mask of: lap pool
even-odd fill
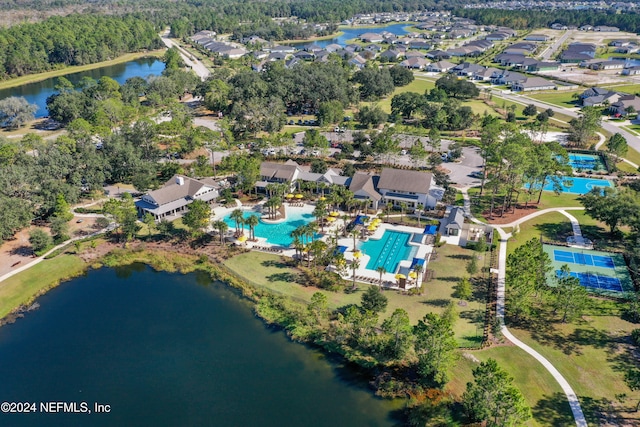
[[[411,259],[417,251],[417,246],[408,245],[412,235],[408,233],[386,230],[381,239],[370,239],[360,245],[360,249],[371,258],[365,267],[370,270],[375,270],[379,267],[383,266],[388,273],[395,273],[401,260]]]

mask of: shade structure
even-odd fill
[[[403,274],[396,274],[395,277],[397,279],[406,279],[406,276]]]
[[[417,277],[417,273],[414,271],[412,271],[409,273],[409,277],[413,279],[416,279]]]
[[[240,235],[242,236],[239,236],[237,240],[240,242],[245,242],[247,239],[248,238],[244,235]]]
[[[333,217],[330,216],[326,218],[327,221],[332,222],[336,220],[336,219],[337,218]]]
[[[300,199],[304,198],[304,195],[302,194],[296,194],[295,197],[296,199]]]
[[[362,256],[362,252],[360,251],[356,251],[353,253],[353,257],[356,258],[361,258]]]
[[[294,194],[288,193],[290,194],[288,194],[284,197],[288,199],[294,198]]]

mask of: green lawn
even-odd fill
[[[67,279],[78,275],[86,268],[86,264],[79,258],[73,255],[61,255],[52,259],[43,261],[36,265],[0,283],[0,319],[5,316],[18,306],[26,303],[40,291]]]
[[[381,109],[387,113],[391,113],[391,99],[396,95],[407,92],[413,92],[421,94],[424,94],[426,90],[429,90],[435,87],[435,81],[433,80],[422,77],[416,77],[413,82],[405,86],[397,87],[392,94],[378,101],[372,102],[363,102],[362,105],[378,105]]]
[[[624,157],[628,160],[638,165],[640,165],[640,152],[639,152],[634,149],[630,147],[629,146],[627,153]]]
[[[390,303],[381,320],[392,313],[397,308],[402,308],[407,311],[413,324],[430,312],[441,313],[452,298],[455,284],[466,274],[464,268],[460,268],[461,263],[466,264],[473,252],[456,246],[446,245],[438,249],[437,259],[429,264],[428,268],[434,270],[436,278],[424,285],[423,296],[408,296],[395,291],[384,291]],[[311,297],[319,289],[312,287],[305,287],[295,281],[300,279],[295,269],[287,267],[277,255],[258,252],[253,252],[239,255],[225,261],[225,266],[255,286],[262,286],[277,293],[308,303]],[[460,317],[455,326],[456,336],[460,345],[464,347],[478,346],[482,337],[486,296],[480,285],[476,285],[474,300],[458,306]],[[368,285],[360,284],[357,292],[349,294],[342,292],[325,292],[328,298],[329,306],[334,309],[341,306],[360,303],[362,293]],[[484,261],[478,261],[480,267]]]
[[[531,98],[566,108],[572,108],[577,106],[573,97],[574,94],[582,93],[582,91],[554,91],[552,92],[544,92],[528,95]]]
[[[622,92],[631,94],[635,94],[639,92],[640,92],[640,84],[636,85],[608,85],[603,87],[619,92]]]
[[[568,218],[557,212],[551,212],[532,219],[523,223],[519,227],[520,231],[513,237],[509,241],[507,248],[508,254],[512,253],[519,246],[534,238],[539,239],[541,235],[545,241],[556,241],[561,240],[572,234],[571,224]]]

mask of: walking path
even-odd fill
[[[570,221],[572,226],[573,234],[573,242],[570,242],[572,246],[576,246],[584,248],[593,248],[592,242],[584,238],[582,234],[580,225],[577,219],[573,216],[564,210],[559,210],[559,214],[560,213],[567,217]]]
[[[497,231],[500,237],[500,244],[498,262],[497,305],[497,318],[500,324],[501,334],[515,345],[529,354],[542,364],[560,385],[568,400],[575,420],[576,426],[581,427],[587,427],[587,423],[576,394],[568,382],[556,368],[542,355],[532,348],[515,337],[508,329],[504,321],[505,309],[506,278],[507,245],[509,237],[512,237],[511,233],[505,233],[502,227],[513,227],[538,216],[551,212],[560,212],[569,217],[573,220],[578,221],[573,217],[564,211],[567,210],[581,210],[585,208],[575,207],[573,208],[551,208],[536,212],[512,222],[508,224],[494,225],[495,230]],[[481,222],[472,216],[470,206],[470,200],[466,187],[461,190],[463,196],[465,212],[470,219],[477,223]],[[582,236],[578,224],[578,230]]]

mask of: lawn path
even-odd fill
[[[501,326],[501,332],[505,338],[540,362],[548,371],[560,385],[568,400],[575,420],[576,426],[581,427],[587,427],[587,422],[576,394],[569,383],[553,365],[551,362],[535,350],[515,337],[508,329],[504,321],[505,308],[507,244],[512,233],[505,233],[501,227],[509,227],[518,225],[531,219],[549,212],[560,212],[569,217],[572,221],[578,221],[563,210],[579,210],[585,209],[580,207],[574,207],[572,208],[553,208],[545,209],[519,219],[509,224],[502,224],[499,226],[493,226],[500,236],[500,244],[498,262],[497,307],[497,318]],[[470,200],[466,187],[460,190],[463,194],[464,206],[467,216],[473,221],[477,223],[482,223],[472,216],[470,205]]]

